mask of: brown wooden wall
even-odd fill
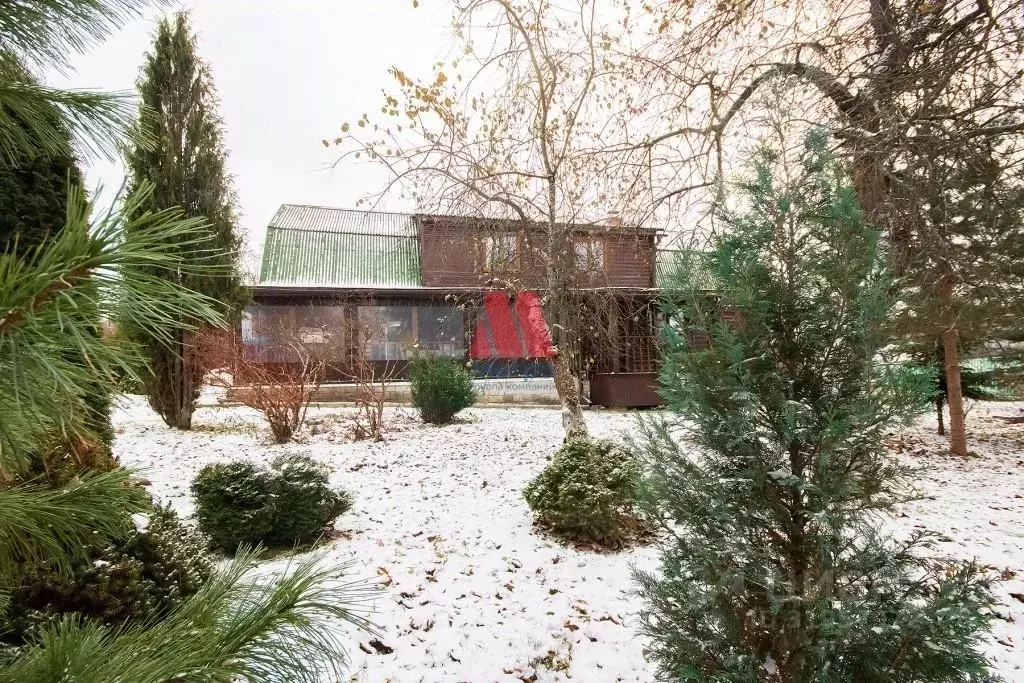
[[[457,223],[439,218],[423,217],[420,225],[421,265],[424,285],[428,287],[482,287],[494,278],[515,282],[521,289],[534,289],[543,287],[545,275],[544,263],[531,243],[540,245],[545,238],[539,231],[524,230],[516,223],[503,223],[495,225]],[[649,288],[654,286],[655,238],[654,233],[618,228],[603,230],[579,230],[578,236],[602,241],[604,253],[604,273],[580,274],[577,283],[582,287],[620,287]],[[519,237],[519,261],[516,268],[503,272],[487,272],[483,244],[487,235],[499,232],[515,232]]]

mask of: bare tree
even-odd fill
[[[345,149],[339,161],[366,156],[385,165],[392,173],[392,184],[416,199],[424,210],[483,217],[496,233],[518,230],[527,237],[505,245],[498,236],[480,254],[486,264],[527,251],[543,266],[543,307],[555,350],[554,381],[561,403],[567,436],[587,434],[581,403],[581,340],[586,321],[580,303],[580,245],[573,240],[580,226],[602,225],[607,230],[624,230],[637,214],[632,203],[643,183],[630,159],[638,155],[634,149],[613,157],[603,153],[609,143],[628,141],[628,115],[619,100],[628,99],[628,88],[616,60],[622,35],[601,21],[594,2],[583,0],[555,5],[547,0],[456,0],[455,7],[460,56],[450,64],[438,64],[431,78],[421,81],[396,68],[392,70],[399,92],[385,96],[386,123],[373,123],[366,114],[355,125],[343,124],[342,135],[332,141]],[[516,286],[515,278],[499,272],[500,287]],[[619,217],[611,223],[603,222],[610,214]]]
[[[196,333],[194,341],[194,349],[203,366],[210,370],[206,380],[210,385],[233,390],[235,398],[242,404],[260,412],[269,424],[275,443],[287,443],[303,425],[309,406],[314,399],[325,377],[326,363],[312,352],[310,348],[288,330],[283,330],[278,338],[275,351],[288,357],[287,367],[268,363],[265,358],[244,343],[242,338],[236,331],[215,329]]]
[[[350,344],[344,355],[334,354],[335,358],[345,358],[343,363],[332,362],[329,366],[340,378],[356,386],[355,408],[356,413],[352,423],[352,437],[356,440],[368,439],[377,442],[382,441],[386,430],[384,412],[389,386],[401,376],[402,364],[395,360],[373,361],[371,350],[372,346],[385,340],[384,321],[365,318],[361,320],[353,320],[346,338]]]
[[[663,172],[657,177],[664,195],[678,188],[681,196],[712,174],[722,177],[728,168],[728,151],[756,95],[770,84],[782,82],[801,91],[810,123],[831,127],[851,168],[858,197],[870,221],[888,234],[896,271],[913,278],[922,250],[948,245],[946,236],[927,221],[918,221],[922,195],[943,203],[960,189],[934,186],[934,175],[919,171],[937,158],[955,159],[963,147],[981,142],[1012,166],[1017,163],[1024,126],[1024,91],[1021,80],[1024,19],[1016,0],[854,0],[798,0],[780,5],[766,0],[698,6],[691,2],[663,3],[651,10],[652,41],[629,59],[635,80],[647,90],[645,116],[653,124],[646,138],[634,146],[646,150],[646,164]],[[963,455],[967,452],[962,403],[960,397],[957,317],[952,314],[942,334],[950,393],[951,451]],[[956,299],[964,295],[962,264],[946,257],[946,273],[930,283],[948,311],[958,310]]]

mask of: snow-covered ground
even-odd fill
[[[638,599],[631,595],[630,566],[649,568],[657,563],[651,547],[603,554],[569,549],[535,532],[521,492],[562,439],[560,413],[551,409],[485,408],[466,411],[461,423],[438,429],[417,425],[408,412],[388,410],[396,428],[385,443],[346,442],[334,428],[301,437],[302,443],[270,445],[257,413],[243,408],[205,407],[197,413],[192,433],[171,431],[136,397],[128,397],[116,411],[117,452],[124,464],[143,469],[155,494],[187,516],[192,510],[188,482],[205,463],[234,458],[264,461],[283,453],[305,453],[331,466],[333,483],[354,493],[355,506],[335,523],[340,535],[327,546],[330,559],[356,562],[354,571],[385,583],[371,618],[382,629],[381,648],[352,646],[351,681],[360,683],[467,682],[567,681],[654,681],[634,626]],[[971,415],[974,448],[981,457],[963,461],[942,454],[942,439],[931,434],[931,420],[892,438],[903,459],[923,467],[918,486],[928,498],[907,506],[896,527],[923,525],[949,536],[941,551],[960,558],[977,558],[1008,578],[997,590],[999,615],[988,651],[1006,681],[1024,681],[1024,425],[1008,426],[991,415],[1019,415],[1024,404],[980,404]],[[635,415],[593,411],[587,417],[597,436],[615,436],[633,428]],[[311,410],[312,419],[329,422],[344,409]]]

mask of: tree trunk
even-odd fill
[[[172,344],[161,349],[158,353],[154,367],[155,375],[149,379],[150,385],[147,389],[150,405],[161,417],[169,427],[190,431],[195,404],[197,382],[202,382],[202,375],[197,376],[196,360],[190,341],[183,332],[178,331]]]
[[[572,274],[576,265],[576,257],[570,229],[558,223],[556,211],[558,200],[555,171],[549,157],[547,133],[546,129],[541,138],[542,151],[548,176],[546,180],[547,206],[546,222],[547,226],[545,265],[547,287],[544,310],[556,356],[553,360],[554,382],[562,408],[562,420],[566,439],[589,436],[581,403],[579,379],[576,375],[579,366],[577,354],[580,345],[579,324],[579,312],[571,294]]]
[[[171,403],[166,420],[169,426],[182,430],[190,430],[193,410],[191,399],[193,391],[191,379],[192,374],[185,357],[187,351],[184,343],[179,343],[174,351],[172,380]]]
[[[955,324],[949,327],[943,335],[944,355],[948,399],[949,405],[949,429],[950,449],[956,456],[967,457],[967,446],[958,349],[958,333]]]
[[[940,435],[945,435],[944,414],[944,394],[940,392],[936,397],[935,401],[937,421],[937,433]]]
[[[570,353],[560,353],[554,357],[554,382],[562,407],[562,421],[567,439],[572,438],[586,437],[588,433],[579,393],[579,385],[573,371],[573,360]]]
[[[549,276],[548,299],[545,306],[545,317],[547,321],[556,355],[553,359],[553,379],[562,409],[562,420],[566,438],[586,437],[588,432],[582,406],[577,370],[578,326],[566,283],[559,276]]]
[[[943,350],[947,389],[946,396],[949,408],[949,435],[951,452],[962,457],[967,457],[967,447],[964,411],[958,348],[959,342],[955,313],[953,309],[953,291],[955,280],[953,274],[948,274],[942,278],[939,287],[940,300],[951,321],[943,334]]]
[[[553,359],[555,387],[562,407],[562,420],[566,439],[588,436],[588,431],[581,403],[580,386],[577,375],[577,352],[579,345],[579,326],[578,315],[570,291],[570,274],[575,258],[571,238],[563,228],[557,225],[553,215],[549,216],[546,265],[547,287],[544,310],[556,355]]]

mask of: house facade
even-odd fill
[[[400,379],[410,359],[428,354],[465,362],[476,378],[550,378],[552,347],[541,299],[546,277],[546,233],[540,225],[465,217],[360,211],[288,204],[281,206],[267,228],[260,274],[241,326],[247,353],[286,372],[293,363],[296,343],[329,359],[328,382],[346,382],[370,374]],[[658,232],[611,224],[567,226],[573,251],[562,261],[571,271],[572,291],[581,312],[578,324],[583,333],[577,355],[584,396],[593,404],[616,407],[657,405],[660,401],[654,390],[657,368],[657,312]]]

